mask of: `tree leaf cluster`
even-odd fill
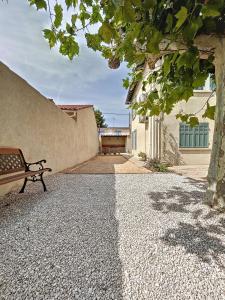
[[[105,121],[105,119],[102,112],[98,109],[94,109],[95,116],[98,129],[99,128],[107,128],[108,126]]]
[[[199,51],[194,45],[195,38],[199,35],[207,34],[220,36],[225,33],[225,4],[224,0],[124,0],[65,0],[66,7],[71,14],[71,20],[63,22],[64,14],[63,7],[57,2],[50,8],[46,0],[28,0],[30,4],[35,6],[38,10],[43,9],[50,12],[51,28],[44,29],[43,33],[51,48],[58,45],[60,53],[72,59],[79,54],[78,37],[80,33],[84,35],[88,46],[95,51],[100,51],[103,57],[107,59],[114,59],[126,62],[131,71],[129,78],[125,79],[123,83],[126,88],[142,78],[137,71],[137,67],[147,62],[152,57],[159,58],[163,56],[161,69],[150,74],[143,82],[143,91],[148,84],[152,87],[147,99],[133,106],[139,113],[153,115],[157,115],[161,112],[170,113],[176,103],[182,100],[188,101],[195,89],[203,85],[209,73],[214,74],[213,57],[209,52],[203,60]],[[184,47],[178,51],[169,51],[171,44],[178,41]],[[212,109],[207,107],[204,117],[213,117]],[[162,51],[165,39],[168,42]],[[192,118],[188,116],[187,122]]]

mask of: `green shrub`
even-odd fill
[[[144,161],[146,161],[147,157],[146,153],[142,152],[140,152],[138,153],[138,157],[139,157]]]
[[[149,159],[146,164],[146,167],[150,169],[151,171],[156,172],[168,172],[168,165],[164,163],[160,162],[160,160],[156,159]]]

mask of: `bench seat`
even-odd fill
[[[5,177],[1,179],[0,180],[0,185],[1,185],[12,182],[13,181],[15,181],[23,179],[27,177],[31,177],[37,174],[39,174],[47,171],[51,171],[51,169],[49,168],[45,168],[40,170],[34,171],[28,171],[24,173],[21,173],[16,175]]]
[[[17,148],[4,147],[0,147],[0,185],[6,184],[17,180],[24,179],[24,183],[19,193],[23,193],[26,185],[27,181],[33,181],[31,182],[41,181],[45,192],[47,190],[43,178],[43,172],[51,172],[51,168],[44,168],[43,163],[46,163],[46,160],[42,160],[32,163],[27,163],[24,158],[23,154],[21,150]],[[38,166],[38,170],[31,170],[29,166],[34,166]],[[16,175],[6,176],[13,173]]]

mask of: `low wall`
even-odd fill
[[[52,102],[47,99],[25,81],[8,68],[4,64],[0,63],[0,146],[16,147],[21,148],[24,154],[26,161],[30,162],[42,159],[48,160],[46,166],[51,167],[54,173],[75,165],[87,160],[94,156],[98,153],[98,145],[99,147],[97,128],[93,108],[91,107],[83,109],[77,111],[77,120],[72,119]],[[0,195],[3,195],[22,182],[17,181],[9,184],[0,186]]]

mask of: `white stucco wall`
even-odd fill
[[[137,156],[139,152],[145,152],[149,158],[160,158],[163,160],[167,160],[174,164],[185,164],[189,165],[202,164],[209,164],[211,152],[214,127],[214,121],[202,118],[202,114],[204,113],[204,109],[201,110],[211,93],[210,89],[205,91],[196,91],[188,102],[183,101],[177,104],[170,115],[164,115],[159,117],[150,117],[146,123],[140,123],[138,115],[132,118],[131,125],[131,132],[135,130],[137,131],[137,149],[132,149],[132,154]],[[195,115],[199,118],[199,122],[205,122],[209,123],[209,148],[179,148],[179,125],[180,121],[176,119],[176,115],[182,110],[186,113],[198,113]],[[141,81],[136,87],[131,101],[143,101],[143,96],[142,85]],[[144,77],[147,76],[150,71],[148,65],[145,65],[144,73]],[[217,102],[215,96],[210,99],[210,104],[213,105]],[[146,94],[150,90],[150,86],[146,85]],[[209,86],[209,80],[207,80],[207,86]]]
[[[83,109],[77,111],[77,121],[71,118],[53,103],[48,100],[21,78],[0,62],[0,146],[16,147],[21,148],[24,154],[26,161],[30,162],[44,159],[48,160],[46,166],[51,167],[54,173],[75,165],[89,159],[97,154],[99,145],[96,122],[92,107]],[[0,186],[0,195],[4,194],[16,185],[22,183],[18,181],[10,184]]]
[[[171,114],[164,116],[163,124],[163,128],[167,130],[166,145],[166,151],[176,154],[176,151],[179,157],[178,159],[180,164],[194,165],[203,164],[209,164],[212,146],[213,139],[214,125],[214,121],[206,118],[202,118],[202,114],[204,113],[204,108],[202,111],[201,108],[203,107],[211,92],[196,92],[193,97],[192,96],[188,102],[184,101],[176,105]],[[180,121],[176,119],[176,115],[182,110],[188,114],[195,113],[199,120],[199,122],[204,122],[209,124],[209,141],[208,148],[179,148],[179,127]],[[210,105],[215,105],[216,100],[215,96],[210,99]]]

